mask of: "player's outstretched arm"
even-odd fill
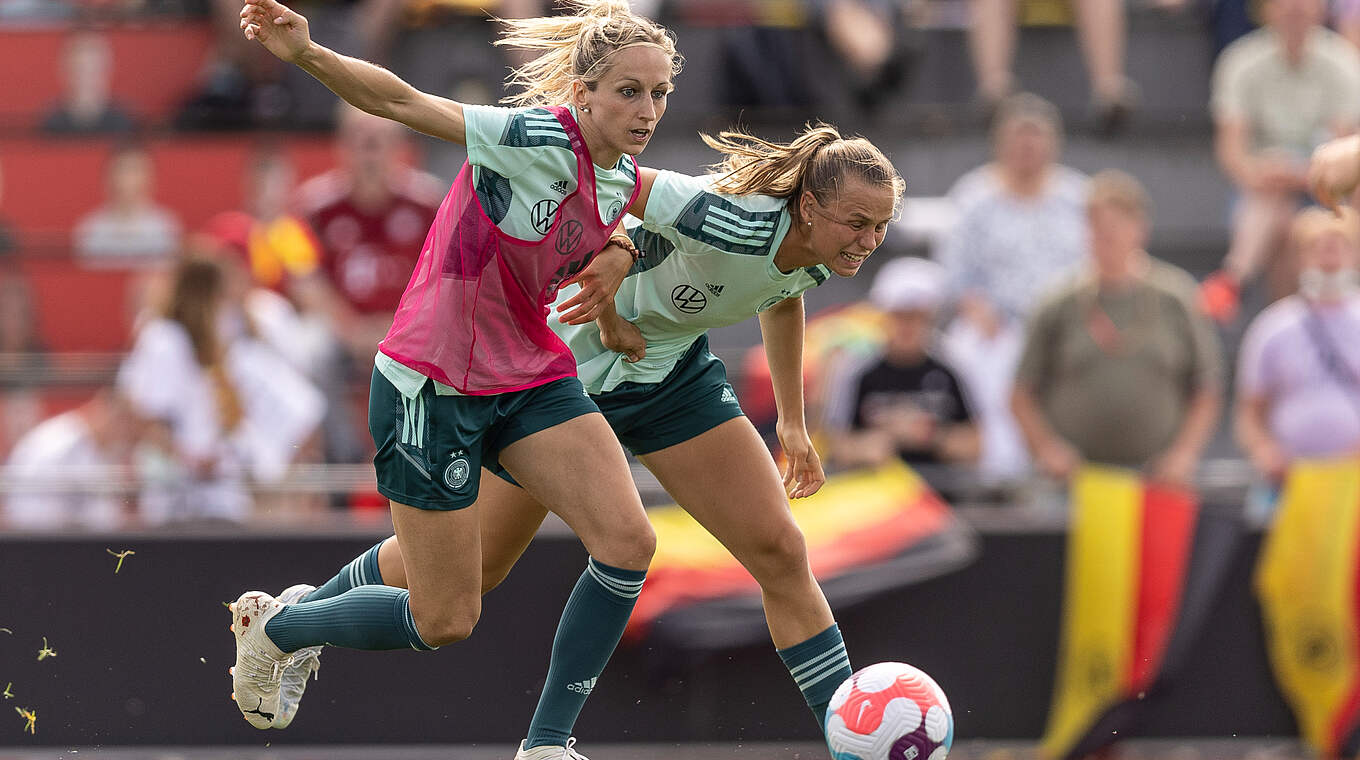
[[[462,105],[454,101],[421,92],[382,67],[357,59],[341,55],[311,40],[306,18],[275,0],[244,0],[240,24],[246,37],[257,41],[281,60],[295,64],[313,76],[343,100],[364,111],[397,121],[425,134],[459,144],[466,144],[466,134]]]
[[[805,321],[804,303],[801,296],[785,299],[758,315],[775,398],[777,412],[776,433],[787,460],[787,469],[784,474],[784,484],[790,498],[802,498],[816,493],[825,481],[825,473],[807,430],[805,415],[802,358]]]

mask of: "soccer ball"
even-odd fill
[[[826,716],[825,731],[829,748],[835,760],[944,760],[950,749],[954,734],[952,713],[945,694],[929,675],[909,664],[886,662],[868,666],[855,673],[838,688],[831,699]]]

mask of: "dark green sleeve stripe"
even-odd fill
[[[821,285],[828,279],[828,275],[821,265],[810,266],[804,269],[815,281],[817,285]]]
[[[501,145],[512,147],[537,147],[550,146],[571,149],[571,144],[562,126],[550,112],[542,109],[534,109],[516,114],[509,120],[500,141]]]
[[[477,167],[475,189],[483,210],[493,223],[499,225],[506,217],[510,208],[513,195],[509,179],[486,167]]]
[[[640,257],[629,272],[628,276],[640,274],[658,266],[675,250],[674,244],[659,233],[646,230],[639,226],[630,230],[629,234],[640,253]]]
[[[703,192],[695,196],[681,212],[674,225],[677,232],[698,242],[728,253],[761,256],[768,254],[782,210],[750,211],[716,194]]]

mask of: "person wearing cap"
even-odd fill
[[[833,431],[830,454],[837,463],[847,466],[877,466],[895,457],[914,465],[977,464],[982,442],[970,403],[954,371],[931,353],[937,314],[944,301],[945,273],[938,264],[924,259],[908,257],[891,260],[878,272],[868,298],[885,316],[885,340],[880,354],[871,359],[861,372],[841,384],[846,390],[826,411],[828,427]],[[922,472],[930,480],[932,474],[928,468]]]
[[[1291,241],[1300,259],[1299,291],[1271,305],[1252,321],[1245,335],[1239,360],[1235,409],[1236,439],[1260,474],[1277,485],[1282,479],[1291,460],[1360,454],[1360,343],[1354,336],[1360,335],[1360,214],[1347,207],[1337,214],[1313,207],[1296,215],[1291,228]]]
[[[1037,464],[1049,475],[1062,479],[1070,477],[1084,461],[1142,470],[1151,480],[1176,485],[1189,485],[1217,421],[1220,406],[1221,352],[1213,326],[1195,305],[1195,283],[1186,272],[1149,256],[1144,249],[1148,234],[1149,203],[1143,185],[1126,173],[1108,170],[1093,177],[1087,204],[1091,257],[1090,269],[1052,295],[1031,318],[1012,396],[1012,408]]]

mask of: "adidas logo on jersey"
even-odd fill
[[[712,295],[716,297],[721,295],[724,289],[724,284],[719,284],[705,283],[707,289]]]
[[[597,681],[597,677],[593,677],[584,681],[572,683],[567,685],[567,689],[585,695],[590,695]]]
[[[552,183],[549,187],[560,195],[565,195],[568,191],[569,185],[567,180],[563,179]]]

